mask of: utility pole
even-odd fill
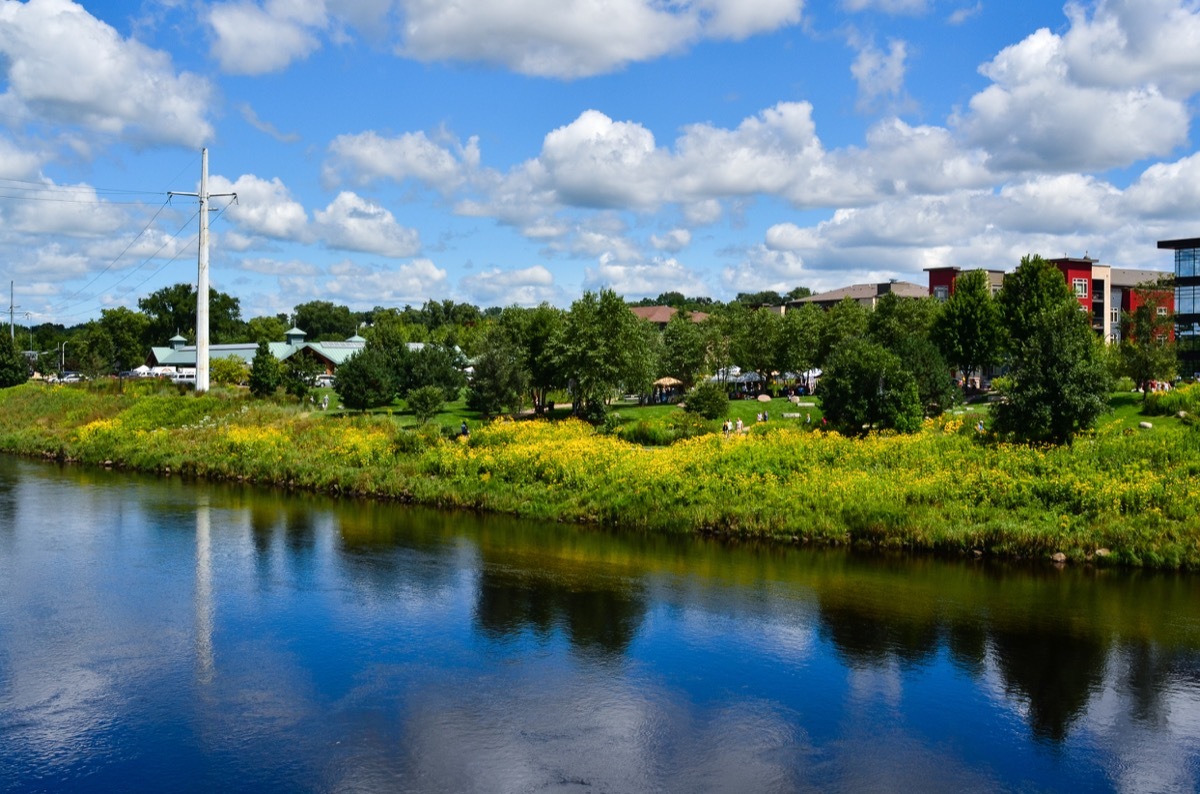
[[[200,207],[199,214],[199,246],[198,263],[196,333],[197,337],[196,354],[196,377],[195,392],[200,393],[208,392],[209,386],[209,271],[208,239],[209,235],[208,204],[210,198],[215,196],[208,194],[208,148],[202,148],[201,178],[199,193],[169,192],[167,196],[192,196],[198,198]],[[218,197],[231,196],[236,201],[236,193],[214,194]]]
[[[15,309],[20,307],[14,306],[14,281],[10,281],[10,305],[9,309],[10,317],[10,339],[13,341],[15,349],[15,336],[14,315]]]

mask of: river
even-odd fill
[[[885,556],[628,534],[255,489],[54,466],[0,457],[0,791],[411,791],[415,792],[1190,791],[1200,790],[1200,576]]]

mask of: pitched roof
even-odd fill
[[[790,301],[789,304],[818,303],[838,302],[848,297],[859,301],[877,298],[889,292],[893,293],[902,298],[919,298],[928,297],[929,292],[928,288],[910,282],[896,281],[874,284],[856,284]]]
[[[659,325],[665,325],[678,312],[675,307],[663,305],[644,307],[630,307],[630,311],[640,318]],[[691,312],[690,316],[693,323],[700,323],[707,319],[709,314],[701,312]]]

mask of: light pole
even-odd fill
[[[60,375],[65,372],[65,348],[68,341],[63,341],[60,346]]]

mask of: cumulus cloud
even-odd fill
[[[1200,154],[1194,154],[1174,162],[1153,164],[1125,191],[1124,198],[1125,211],[1139,217],[1192,222],[1200,213]]]
[[[275,239],[302,241],[307,239],[307,214],[302,205],[291,196],[290,192],[278,177],[267,181],[251,174],[239,176],[235,183],[217,175],[210,179],[209,189],[212,194],[237,193],[237,203],[230,206],[227,211],[227,217],[242,231]]]
[[[260,274],[274,276],[303,276],[310,277],[320,275],[320,270],[316,266],[304,261],[295,259],[285,261],[271,258],[243,257],[235,260],[233,266],[237,269]]]
[[[880,50],[872,39],[866,39],[857,34],[850,36],[850,46],[856,50],[857,54],[851,66],[851,72],[858,86],[858,108],[865,111],[873,109],[883,100],[897,101],[902,98],[906,65],[907,45],[904,41],[895,39],[889,40],[887,52]]]
[[[410,257],[421,249],[418,234],[415,230],[399,225],[390,211],[351,192],[342,191],[325,210],[317,210],[314,214],[314,227],[326,245],[331,248],[370,253],[391,257]]]
[[[1184,102],[1167,97],[1153,83],[1123,88],[1082,85],[1075,81],[1064,53],[1063,38],[1043,28],[1016,45],[1009,46],[979,70],[994,83],[969,101],[969,112],[957,122],[971,143],[989,150],[993,169],[1011,170],[1088,171],[1124,166],[1146,157],[1164,155],[1187,140],[1189,116]]]
[[[395,137],[383,137],[372,130],[357,134],[340,135],[329,146],[330,157],[324,167],[324,179],[327,184],[336,184],[344,179],[354,184],[365,185],[384,178],[400,182],[412,178],[443,192],[449,192],[465,183],[473,170],[478,168],[480,160],[478,137],[471,137],[465,144],[454,142],[448,146],[435,143],[423,132],[406,133]]]
[[[169,56],[133,40],[122,39],[113,28],[90,15],[84,8],[66,0],[32,0],[26,3],[8,1],[0,5],[0,66],[8,90],[0,98],[0,115],[10,126],[43,121],[81,128],[108,136],[123,137],[136,144],[171,144],[196,147],[212,137],[213,130],[206,117],[213,90],[207,81],[191,73],[175,73]]]
[[[327,294],[357,305],[393,305],[421,303],[433,296],[444,293],[447,276],[446,270],[437,267],[430,259],[415,259],[394,269],[366,267],[349,262],[340,263],[330,268],[330,279],[325,282],[324,289]]]
[[[656,258],[649,261],[622,261],[611,254],[606,253],[600,257],[596,266],[585,269],[584,280],[585,289],[609,288],[626,297],[652,296],[673,290],[691,294],[708,294],[709,289],[700,276],[674,258]]]
[[[681,0],[667,4],[650,0],[473,0],[451,4],[438,0],[401,0],[404,16],[402,41],[397,48],[401,54],[423,61],[464,60],[495,64],[524,74],[569,79],[610,72],[630,64],[681,51],[694,42],[705,39],[741,39],[800,21],[803,0],[764,0],[750,4],[741,0]]]
[[[29,234],[51,234],[78,237],[89,237],[122,233],[128,216],[122,209],[101,200],[91,185],[58,185],[42,179],[40,189],[30,185],[23,193],[24,201],[13,201],[10,206],[0,205],[3,220],[8,230]]]
[[[650,239],[651,245],[656,249],[675,253],[687,247],[691,242],[692,236],[690,230],[679,228],[671,230],[662,236],[652,235]]]
[[[318,33],[328,25],[324,0],[268,0],[262,7],[252,2],[221,3],[211,8],[207,17],[213,36],[212,54],[227,74],[253,75],[281,71],[297,60],[304,58],[320,47]]]
[[[548,269],[539,264],[531,267],[513,270],[492,269],[468,276],[461,281],[462,289],[482,306],[505,305],[536,306],[543,302],[558,303],[563,297],[555,284],[554,277]]]
[[[305,271],[279,275],[279,293],[290,297],[288,307],[309,300],[328,300],[355,308],[367,308],[384,305],[420,304],[434,296],[445,294],[448,274],[428,259],[415,259],[396,266],[382,266],[368,265],[346,260],[333,264],[321,275],[315,277]]]
[[[1078,2],[1068,2],[1065,9],[1071,25],[1062,40],[1062,56],[1073,77],[1082,84],[1112,87],[1128,87],[1154,84],[1169,96],[1180,98],[1200,90],[1200,10],[1195,3],[1176,0],[1100,0],[1090,7]]]
[[[725,268],[721,277],[728,289],[733,292],[753,292],[767,290],[786,292],[799,285],[811,282],[802,257],[793,251],[772,249],[764,245],[752,246],[737,265]]]

